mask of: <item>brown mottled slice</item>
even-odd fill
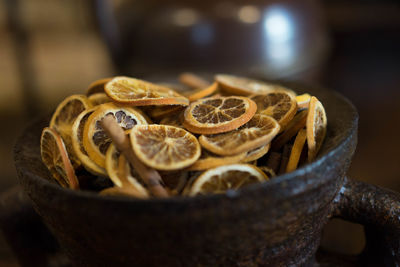
[[[227,132],[237,128],[249,121],[252,118],[256,111],[257,106],[253,101],[246,97],[232,96],[227,97],[212,97],[199,100],[190,104],[190,106],[185,110],[184,117],[184,122],[183,124],[185,128],[194,133],[207,134],[213,134]]]
[[[114,78],[103,78],[98,80],[97,80],[91,83],[88,88],[86,92],[86,95],[89,96],[96,93],[104,93],[104,88],[105,84],[113,79]]]
[[[189,100],[172,89],[138,79],[126,77],[116,77],[105,85],[105,91],[108,96],[115,101],[121,103],[136,106],[159,105],[183,105],[187,106],[189,104]]]
[[[243,77],[236,76],[224,74],[219,74],[215,76],[215,79],[220,86],[225,92],[236,95],[242,95],[246,96],[254,94],[266,94],[272,92],[276,90],[283,90],[295,94],[293,91],[282,86],[276,84],[268,83],[264,82]]]
[[[237,129],[229,132],[211,135],[204,135],[200,136],[199,141],[202,146],[208,150],[216,154],[225,156],[238,154],[244,152],[246,152],[267,144],[278,134],[280,127],[278,123],[272,117],[264,115],[256,114],[249,122]]]
[[[309,113],[308,113],[306,126],[307,132],[308,154],[308,160],[311,161],[315,158],[321,147],[327,132],[327,119],[326,115],[325,110],[322,104],[317,98],[313,96],[310,101],[309,108]]]
[[[268,178],[260,169],[253,165],[245,164],[233,164],[231,165],[226,165],[211,169],[206,171],[199,176],[194,182],[189,192],[191,196],[203,194],[224,194],[228,190],[236,190],[251,184],[263,182],[267,182]]]
[[[278,90],[265,94],[260,94],[249,96],[257,105],[257,113],[270,116],[277,120],[281,127],[282,131],[290,121],[296,114],[297,108],[296,96],[289,92],[280,90]]]
[[[200,158],[193,164],[187,168],[187,170],[194,171],[200,171],[209,169],[224,165],[226,165],[238,163],[246,157],[247,153],[248,152],[244,152],[236,155],[222,157],[204,149],[203,148]]]
[[[62,186],[73,189],[79,189],[79,183],[74,171],[74,169],[69,159],[64,143],[62,139],[56,131],[48,127],[43,129],[40,142],[41,153],[41,157],[43,162],[50,172],[55,180]]]
[[[110,145],[111,141],[101,126],[101,120],[108,115],[113,115],[120,126],[125,130],[130,130],[133,126],[147,124],[147,121],[143,115],[137,110],[133,108],[124,106],[120,106],[113,103],[107,103],[99,106],[95,112],[90,115],[84,127],[83,142],[84,147],[91,159],[98,165],[103,168],[105,167],[105,155],[109,145]]]
[[[133,128],[130,134],[132,147],[136,155],[143,163],[152,168],[159,170],[175,170],[184,168],[192,164],[200,157],[201,149],[196,137],[184,129],[167,125],[141,125]]]
[[[75,168],[79,166],[80,162],[73,149],[71,136],[72,134],[72,126],[75,120],[81,112],[85,111],[91,107],[91,105],[88,99],[85,95],[71,95],[65,99],[58,105],[56,110],[53,115],[50,122],[50,128],[54,129],[62,138],[65,144],[71,162]]]

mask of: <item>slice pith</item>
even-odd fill
[[[109,82],[105,86],[105,91],[108,96],[115,101],[120,103],[129,104],[135,106],[158,105],[189,105],[189,100],[183,96],[171,89],[166,87],[161,86],[145,81],[133,78],[125,77],[120,77],[116,77]]]
[[[103,168],[105,168],[105,155],[110,144],[111,140],[101,126],[101,120],[108,115],[113,115],[116,119],[118,123],[124,130],[128,130],[137,125],[147,124],[145,117],[136,109],[129,107],[119,106],[113,103],[107,103],[99,106],[95,112],[90,115],[85,125],[84,130],[83,141],[84,147],[91,159],[98,165]]]
[[[280,127],[278,123],[272,117],[264,115],[256,114],[249,122],[237,129],[229,132],[211,135],[204,135],[200,136],[199,141],[202,146],[213,153],[224,156],[233,155],[252,150],[269,143],[278,134]]]
[[[222,166],[206,171],[199,176],[193,183],[188,194],[192,196],[200,194],[224,194],[228,190],[236,190],[250,184],[268,181],[268,178],[260,169],[255,166],[247,164],[234,164],[230,165],[226,165]]]
[[[308,154],[308,160],[312,161],[316,156],[321,147],[327,132],[327,119],[325,110],[321,102],[317,98],[313,96],[310,101],[309,108],[309,112],[307,118],[306,126],[307,132]]]
[[[253,101],[245,97],[232,96],[228,97],[213,97],[202,99],[192,103],[186,109],[184,113],[184,120],[183,124],[185,128],[194,133],[207,134],[213,134],[227,132],[237,128],[246,123],[252,118],[256,111],[257,106]]]
[[[175,170],[184,168],[192,164],[200,157],[201,149],[196,137],[182,128],[166,125],[143,125],[134,127],[130,134],[132,148],[139,159],[148,166],[158,170]]]
[[[40,145],[41,149],[41,157],[43,162],[50,172],[54,178],[61,186],[73,189],[79,189],[79,183],[74,171],[74,169],[70,161],[63,141],[59,134],[52,128],[45,127],[42,132]]]

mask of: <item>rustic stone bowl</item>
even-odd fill
[[[15,162],[22,187],[32,201],[34,208],[54,235],[60,246],[68,255],[74,266],[314,266],[323,227],[334,216],[366,225],[367,241],[366,251],[358,258],[361,265],[399,266],[400,262],[400,197],[398,193],[346,178],[346,173],[356,146],[358,115],[353,105],[343,97],[333,91],[295,84],[288,85],[298,92],[309,92],[317,96],[326,108],[329,123],[327,139],[317,159],[295,171],[275,178],[266,183],[249,186],[236,192],[219,195],[143,200],[120,197],[99,196],[95,193],[65,189],[49,181],[49,173],[40,158],[39,140],[42,128],[49,123],[45,120],[39,121],[28,127],[16,144],[15,153]]]

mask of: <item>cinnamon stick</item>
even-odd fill
[[[168,197],[169,195],[167,191],[164,187],[163,181],[161,177],[157,171],[143,164],[137,157],[133,151],[129,137],[125,134],[123,130],[118,124],[115,119],[112,115],[107,115],[102,121],[102,126],[106,133],[112,140],[114,144],[117,148],[125,157],[136,171],[148,187],[150,191],[154,196],[159,197]]]

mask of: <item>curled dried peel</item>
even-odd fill
[[[259,94],[250,96],[250,97],[257,105],[257,113],[270,116],[277,120],[283,130],[286,126],[295,115],[297,110],[297,104],[295,95],[285,91],[277,90],[263,95]]]
[[[307,133],[308,155],[308,160],[311,161],[315,158],[318,152],[321,147],[327,132],[327,119],[325,110],[321,102],[317,98],[313,96],[310,101],[306,124]]]
[[[84,129],[83,141],[84,147],[91,159],[98,165],[103,168],[105,167],[105,155],[110,144],[111,140],[103,129],[100,121],[107,115],[113,115],[116,119],[119,125],[125,130],[130,130],[133,126],[147,124],[146,118],[142,115],[140,111],[130,107],[119,106],[113,103],[107,103],[99,106],[97,110],[91,115],[89,117]]]
[[[201,174],[193,183],[188,194],[192,196],[200,194],[222,194],[229,190],[236,190],[250,184],[268,181],[268,178],[260,169],[255,166],[247,164],[233,164],[231,165],[226,165],[211,169]]]
[[[63,141],[56,131],[48,127],[45,127],[42,132],[40,145],[41,149],[41,157],[43,162],[50,172],[55,180],[63,187],[68,187],[74,189],[79,189],[79,183],[74,171],[73,167],[70,161]]]
[[[278,123],[272,117],[256,114],[249,122],[237,129],[229,132],[211,135],[204,135],[200,136],[199,141],[202,146],[208,150],[216,154],[225,156],[229,155],[233,155],[252,150],[269,143],[278,134],[280,127]]]
[[[192,164],[200,157],[201,149],[199,144],[195,136],[183,129],[177,127],[166,125],[144,125],[134,127],[130,135],[132,148],[139,159],[148,166],[158,170],[175,170],[184,168]]]
[[[189,100],[172,89],[141,80],[127,77],[121,77],[116,77],[109,82],[105,86],[105,91],[108,96],[116,102],[128,104],[136,106],[157,105],[185,105],[185,106],[189,104]]]
[[[192,103],[184,112],[184,120],[183,124],[185,128],[194,133],[213,134],[227,132],[237,128],[249,121],[252,118],[256,111],[256,104],[251,100],[249,98],[236,96],[231,96],[229,97],[213,97],[202,99]]]

